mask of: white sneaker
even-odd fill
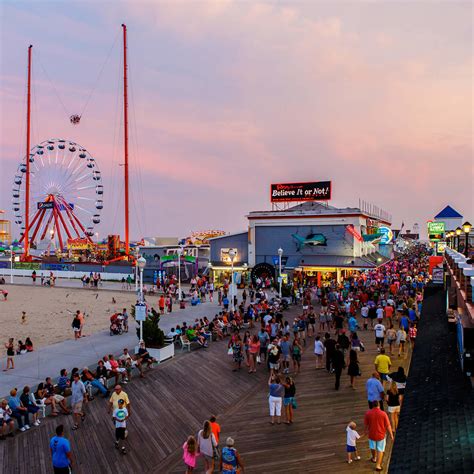
[[[21,433],[22,432],[25,432],[27,430],[25,429],[27,428],[24,427],[20,428]]]
[[[39,426],[40,425],[39,421],[36,421],[32,424],[35,426]]]
[[[26,430],[29,430],[30,428],[30,427],[27,423],[25,426]]]

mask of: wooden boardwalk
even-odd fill
[[[314,370],[313,339],[308,339],[307,349],[302,361],[302,373],[296,377],[298,407],[293,425],[270,425],[268,415],[267,384],[268,372],[261,366],[256,374],[249,375],[245,369],[238,373],[231,372],[231,357],[226,355],[226,344],[222,342],[212,343],[207,350],[200,349],[176,358],[149,372],[146,379],[135,379],[125,387],[132,404],[132,415],[129,421],[128,455],[120,455],[113,447],[113,425],[106,408],[106,401],[98,397],[88,405],[86,423],[76,432],[71,431],[72,417],[65,416],[44,420],[41,426],[0,443],[0,464],[5,474],[37,474],[51,472],[51,463],[48,445],[56,425],[62,423],[66,426],[66,437],[71,441],[74,459],[73,472],[78,474],[129,473],[184,473],[181,446],[189,434],[195,434],[210,414],[216,414],[222,426],[221,444],[227,436],[233,436],[249,473],[299,473],[372,472],[374,465],[368,461],[369,453],[366,439],[359,443],[362,460],[349,466],[345,461],[345,427],[350,419],[357,421],[359,431],[363,432],[362,420],[367,407],[365,395],[365,381],[373,370],[373,361],[376,353],[373,341],[373,332],[360,332],[368,351],[360,355],[362,375],[358,380],[358,387],[355,391],[348,387],[349,377],[343,374],[340,392],[334,391],[334,377],[321,370]],[[204,472],[201,463],[195,472]],[[401,365],[407,366],[408,360],[402,360]],[[395,370],[399,359],[394,359]]]

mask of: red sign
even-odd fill
[[[331,181],[325,181],[323,182],[288,183],[280,184],[271,184],[271,202],[289,202],[308,201],[331,200]]]

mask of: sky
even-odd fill
[[[123,233],[123,212],[122,23],[127,23],[130,82],[130,107],[131,237],[154,236],[185,236],[195,230],[218,229],[233,232],[246,230],[248,211],[270,209],[269,192],[270,183],[332,180],[334,206],[357,206],[360,197],[393,214],[393,228],[424,224],[448,203],[473,222],[474,218],[473,89],[473,3],[450,1],[300,1],[258,2],[225,0],[210,2],[176,0],[148,2],[0,1],[0,206],[11,219],[11,184],[26,147],[26,66],[28,45],[33,44],[32,145],[52,137],[78,141],[96,159],[104,179],[104,208],[98,234]],[[80,125],[71,125],[69,115],[83,113]]]

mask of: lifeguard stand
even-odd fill
[[[11,242],[11,222],[8,220],[4,219],[0,219],[0,243],[5,243],[9,245]],[[4,213],[5,215],[5,211],[1,210],[0,211],[0,216],[1,218]]]

